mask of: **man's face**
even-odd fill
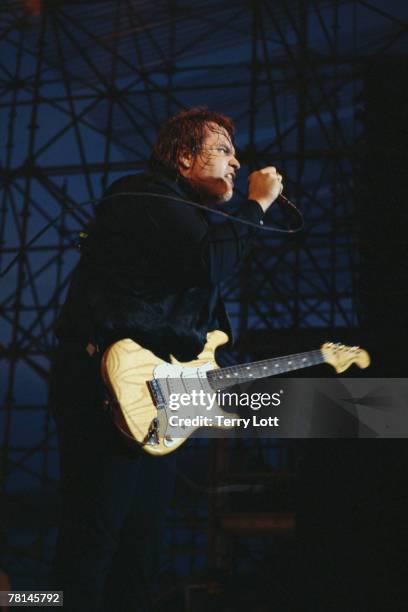
[[[206,128],[206,134],[201,148],[196,157],[186,155],[185,162],[181,164],[180,171],[187,179],[191,181],[206,203],[218,203],[227,202],[232,198],[236,171],[241,167],[235,156],[235,150],[227,131],[219,125],[211,122]]]

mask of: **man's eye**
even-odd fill
[[[226,147],[219,147],[216,149],[220,152],[221,152],[226,155],[230,152],[229,151]]]

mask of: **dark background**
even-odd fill
[[[77,258],[76,238],[92,212],[91,204],[116,177],[143,169],[160,122],[182,109],[201,104],[231,116],[237,125],[237,148],[242,166],[235,202],[245,195],[247,174],[255,168],[275,164],[285,178],[285,192],[304,212],[305,228],[300,234],[260,234],[254,256],[223,289],[237,340],[234,352],[220,358],[224,364],[260,359],[318,348],[326,339],[365,347],[373,358],[367,373],[350,370],[350,375],[404,378],[407,325],[407,192],[405,147],[408,125],[407,82],[407,8],[404,0],[261,0],[249,2],[118,1],[8,0],[0,6],[0,212],[1,271],[20,253],[20,257],[1,279],[0,398],[1,465],[0,566],[10,575],[14,589],[45,588],[55,537],[58,506],[55,426],[49,414],[47,384],[50,356],[55,343],[52,326]],[[177,487],[167,524],[162,571],[157,582],[158,609],[175,610],[380,610],[406,609],[403,574],[406,549],[406,501],[407,453],[405,440],[318,440],[288,441],[260,440],[212,441],[194,440],[179,451]],[[272,224],[297,222],[284,208],[274,207],[267,219]],[[327,365],[308,370],[308,376],[332,376]],[[55,217],[55,223],[32,243],[32,238]]]

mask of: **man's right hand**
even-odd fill
[[[257,201],[265,212],[278,197],[283,190],[282,177],[277,171],[275,167],[271,166],[251,173],[248,178],[248,199]]]

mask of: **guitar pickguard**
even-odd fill
[[[197,367],[185,366],[178,364],[172,364],[164,362],[155,367],[153,374],[155,380],[150,383],[158,386],[159,390],[159,395],[162,399],[161,405],[156,407],[164,409],[159,411],[158,417],[159,423],[158,429],[164,445],[167,449],[180,444],[184,438],[193,432],[185,431],[186,435],[181,438],[177,438],[170,435],[167,430],[168,424],[168,412],[171,412],[169,406],[171,394],[179,396],[186,393],[190,394],[194,390],[198,391],[203,390],[205,394],[213,392],[207,380],[206,373],[214,367],[212,363],[208,362]]]

